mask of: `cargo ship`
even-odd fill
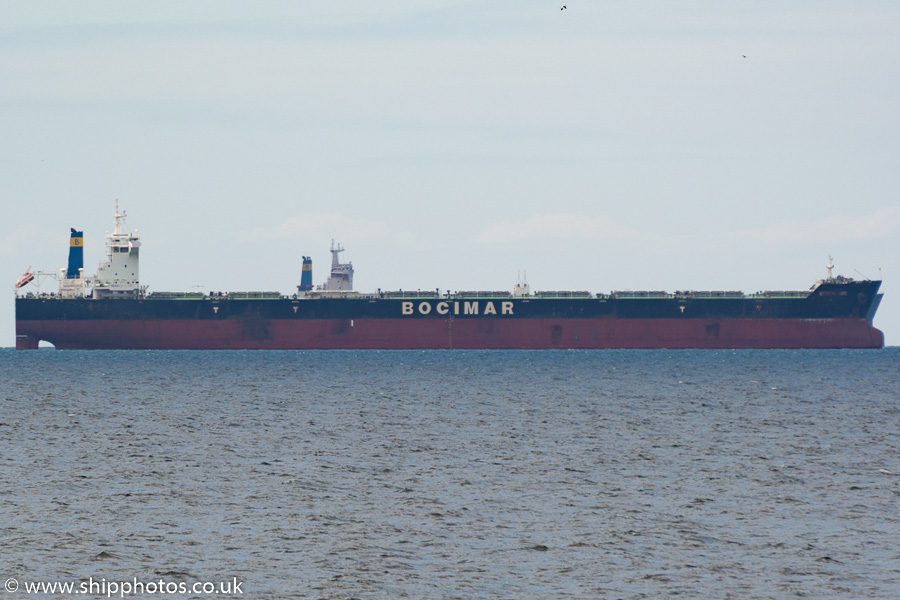
[[[114,233],[107,235],[106,254],[94,276],[85,277],[83,265],[83,232],[71,229],[68,266],[57,274],[25,273],[16,283],[16,349],[36,349],[43,340],[59,349],[723,349],[882,348],[884,334],[872,325],[881,298],[880,281],[858,280],[832,275],[833,264],[829,257],[826,276],[806,291],[769,291],[747,294],[737,291],[614,291],[606,294],[583,291],[532,291],[527,283],[520,280],[511,291],[381,291],[363,293],[353,290],[353,265],[338,260],[343,248],[331,242],[332,268],[325,284],[313,286],[312,260],[304,255],[296,293],[264,292],[149,292],[139,281],[140,235],[129,232],[116,204]],[[41,294],[39,284],[49,276],[59,281],[58,292]]]

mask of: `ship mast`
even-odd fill
[[[122,235],[122,226],[124,223],[124,219],[127,215],[124,211],[120,213],[119,210],[118,199],[116,199],[114,204],[115,208],[115,223],[113,235],[116,236]]]
[[[332,270],[339,266],[339,253],[345,250],[338,243],[336,248],[335,246],[335,242],[332,238],[331,249],[330,249],[333,258],[332,263]]]
[[[343,264],[339,262],[339,253],[345,250],[341,246],[332,240],[331,251],[333,257],[332,262],[331,273],[322,289],[329,291],[349,291],[353,289],[353,275],[354,271],[351,263],[345,263]]]

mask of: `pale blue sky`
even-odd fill
[[[900,167],[900,76],[900,3],[884,1],[765,2],[569,2],[509,1],[417,1],[378,2],[8,2],[0,5],[0,160],[0,266],[9,287],[26,268],[53,272],[66,265],[69,227],[84,229],[86,271],[93,273],[102,255],[116,197],[142,235],[141,280],[152,290],[273,290],[291,293],[299,281],[302,254],[313,255],[315,282],[325,279],[331,238],[341,241],[355,266],[357,289],[510,289],[522,270],[534,289],[762,290],[807,288],[824,275],[829,254],[838,274],[884,279],[885,298],[876,320],[890,344],[900,343]],[[0,302],[0,346],[14,345],[13,294]]]

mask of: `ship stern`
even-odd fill
[[[16,342],[15,346],[16,350],[36,350],[39,346],[40,339],[30,335],[16,333]]]

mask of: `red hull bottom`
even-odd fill
[[[17,321],[17,349],[34,349],[42,339],[60,349],[712,349],[881,348],[884,344],[883,333],[861,318],[823,319],[602,319],[359,319],[261,321],[223,320],[75,320]]]

